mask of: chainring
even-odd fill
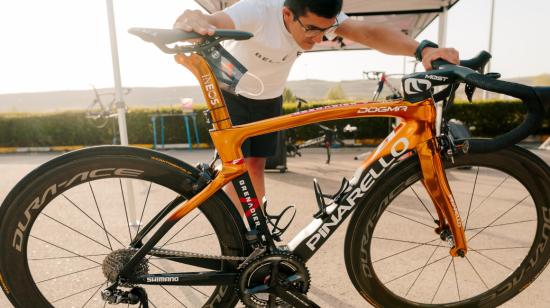
[[[309,271],[304,263],[297,257],[288,253],[270,253],[256,258],[244,266],[237,278],[236,284],[237,292],[241,300],[246,307],[255,308],[267,307],[269,304],[269,295],[268,289],[271,282],[271,275],[273,266],[278,266],[279,278],[279,282],[285,285],[286,288],[295,290],[305,294],[308,292],[311,281]],[[276,300],[276,306],[292,307],[278,297]],[[253,289],[257,290],[266,288],[266,292],[254,292]],[[290,283],[287,279],[292,277],[297,278]]]

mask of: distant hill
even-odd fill
[[[93,91],[89,90],[45,92],[29,93],[0,94],[0,112],[46,112],[66,110],[84,110],[94,100]],[[138,107],[179,106],[180,98],[189,97],[195,102],[200,103],[204,101],[199,86],[183,86],[181,87],[163,87],[159,88],[147,87],[135,87],[125,98],[126,103],[131,107]],[[287,86],[295,95],[312,100],[323,99],[329,90],[340,83],[348,99],[369,99],[374,91],[377,83],[371,80],[346,80],[338,82],[319,80],[301,80],[299,81],[288,81]],[[508,79],[512,81],[532,85],[550,85],[550,75],[546,74],[537,76]],[[391,79],[390,83],[399,88],[399,79]],[[99,93],[106,93],[113,92],[113,89],[99,89]],[[110,96],[103,96],[104,102],[109,102]],[[464,97],[463,91],[459,90],[458,97]],[[381,97],[385,97],[388,93],[386,88]],[[482,91],[478,91],[475,97],[480,97]]]

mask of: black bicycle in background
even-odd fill
[[[91,104],[87,106],[85,117],[91,124],[98,128],[105,128],[109,122],[111,122],[113,134],[112,144],[119,144],[119,135],[117,119],[118,119],[118,115],[116,103],[116,96],[114,92],[100,93],[92,84],[92,88],[94,93],[94,98]],[[131,92],[131,88],[123,88],[123,95],[127,95]],[[101,96],[109,96],[110,98],[108,103],[103,102]],[[126,110],[127,112],[127,105]]]
[[[404,98],[400,91],[389,82],[388,78],[391,76],[403,76],[403,74],[387,74],[382,71],[363,71],[363,77],[369,80],[377,80],[377,85],[376,89],[373,94],[372,101],[378,101],[381,94],[385,86],[391,91],[391,94],[387,95],[385,99],[388,100],[399,99]]]
[[[301,157],[301,153],[300,150],[304,148],[316,146],[321,146],[325,148],[327,156],[326,164],[330,164],[331,156],[331,149],[335,143],[344,146],[344,142],[339,137],[337,127],[331,128],[318,123],[314,125],[319,129],[319,136],[305,141],[302,143],[297,143],[297,136],[296,129],[287,130],[286,143],[285,141],[287,156],[292,157],[298,156]],[[306,100],[299,97],[295,97],[297,105],[297,112],[301,111],[302,105],[308,103]],[[347,124],[342,131],[346,132],[353,132],[357,130],[357,127]]]

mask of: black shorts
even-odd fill
[[[282,96],[271,99],[256,100],[222,91],[230,116],[233,125],[237,125],[244,124],[261,120],[278,116],[282,114]],[[267,157],[275,155],[277,148],[278,132],[256,136],[246,139],[241,148],[245,157]]]

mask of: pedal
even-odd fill
[[[282,241],[281,237],[286,231],[292,222],[294,218],[296,213],[295,206],[293,205],[288,206],[281,211],[278,215],[272,215],[268,214],[267,209],[267,201],[264,200],[263,208],[264,208],[266,218],[268,223],[272,228],[271,234],[274,240],[278,242]],[[284,223],[288,217],[290,217],[283,227],[279,225]],[[289,214],[290,216],[286,215]],[[285,218],[285,220],[282,219]]]

